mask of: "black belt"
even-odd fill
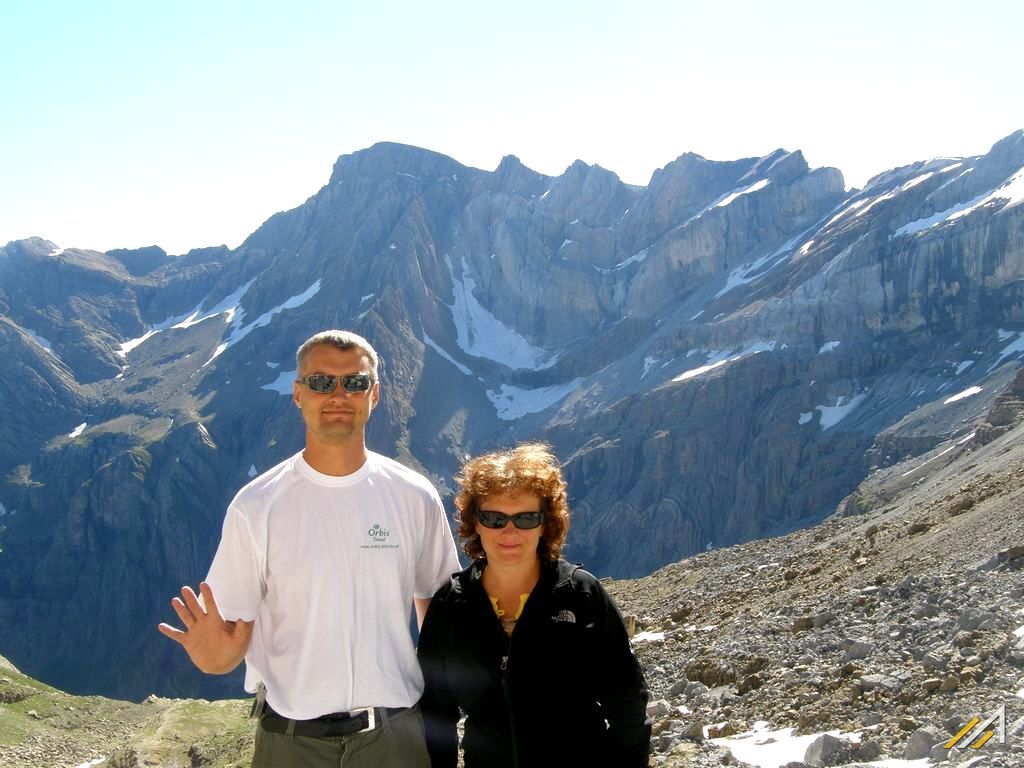
[[[393,717],[405,711],[407,707],[391,708],[378,707],[330,714],[308,720],[292,720],[277,713],[269,705],[265,705],[259,724],[267,731],[281,733],[291,732],[297,735],[322,737],[331,736],[344,736],[373,729],[382,723],[383,715]]]

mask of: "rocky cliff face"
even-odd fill
[[[370,338],[384,356],[384,403],[370,424],[370,446],[428,472],[444,493],[462,456],[525,438],[548,439],[565,462],[575,516],[567,553],[601,575],[638,576],[699,551],[802,527],[829,514],[872,471],[976,431],[998,398],[1005,410],[1023,349],[1024,132],[1016,132],[979,157],[926,160],[879,175],[862,190],[845,191],[838,170],[809,168],[799,151],[721,163],[687,153],[654,174],[646,188],[623,184],[612,172],[577,161],[557,178],[534,173],[510,155],[491,173],[415,148],[385,143],[338,159],[329,183],[300,207],[272,217],[237,249],[215,248],[173,257],[156,248],[99,254],[32,239],[0,247],[0,343],[9,362],[0,373],[5,406],[0,433],[0,625],[17,628],[3,649],[22,670],[70,689],[128,696],[217,690],[235,680],[200,681],[153,629],[175,588],[205,575],[227,501],[251,477],[299,449],[303,434],[289,399],[296,346],[317,329],[348,327]]]

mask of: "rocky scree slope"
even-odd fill
[[[801,532],[698,555],[638,580],[612,582],[608,587],[624,609],[639,618],[636,647],[652,691],[656,764],[670,766],[737,764],[722,747],[702,739],[706,729],[717,737],[748,732],[760,721],[804,735],[834,730],[860,734],[853,744],[831,744],[806,765],[851,765],[885,757],[931,758],[935,765],[951,757],[941,745],[974,715],[985,717],[1005,705],[1007,743],[952,755],[952,762],[981,759],[973,765],[1009,767],[1024,764],[1024,395],[1024,378],[1021,374],[969,440],[940,445],[930,453],[873,473],[827,522]]]

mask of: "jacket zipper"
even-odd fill
[[[508,672],[507,668],[511,647],[512,638],[509,635],[506,639],[505,655],[502,656],[500,666],[502,687],[509,719],[512,745],[512,764],[514,768],[518,768],[519,764],[518,753],[518,747],[513,709],[509,687]]]

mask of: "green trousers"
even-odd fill
[[[257,728],[255,752],[251,768],[429,768],[430,762],[426,749],[422,716],[417,704],[395,716],[382,715],[380,723],[372,730],[344,736],[317,737],[268,732],[261,726]]]

